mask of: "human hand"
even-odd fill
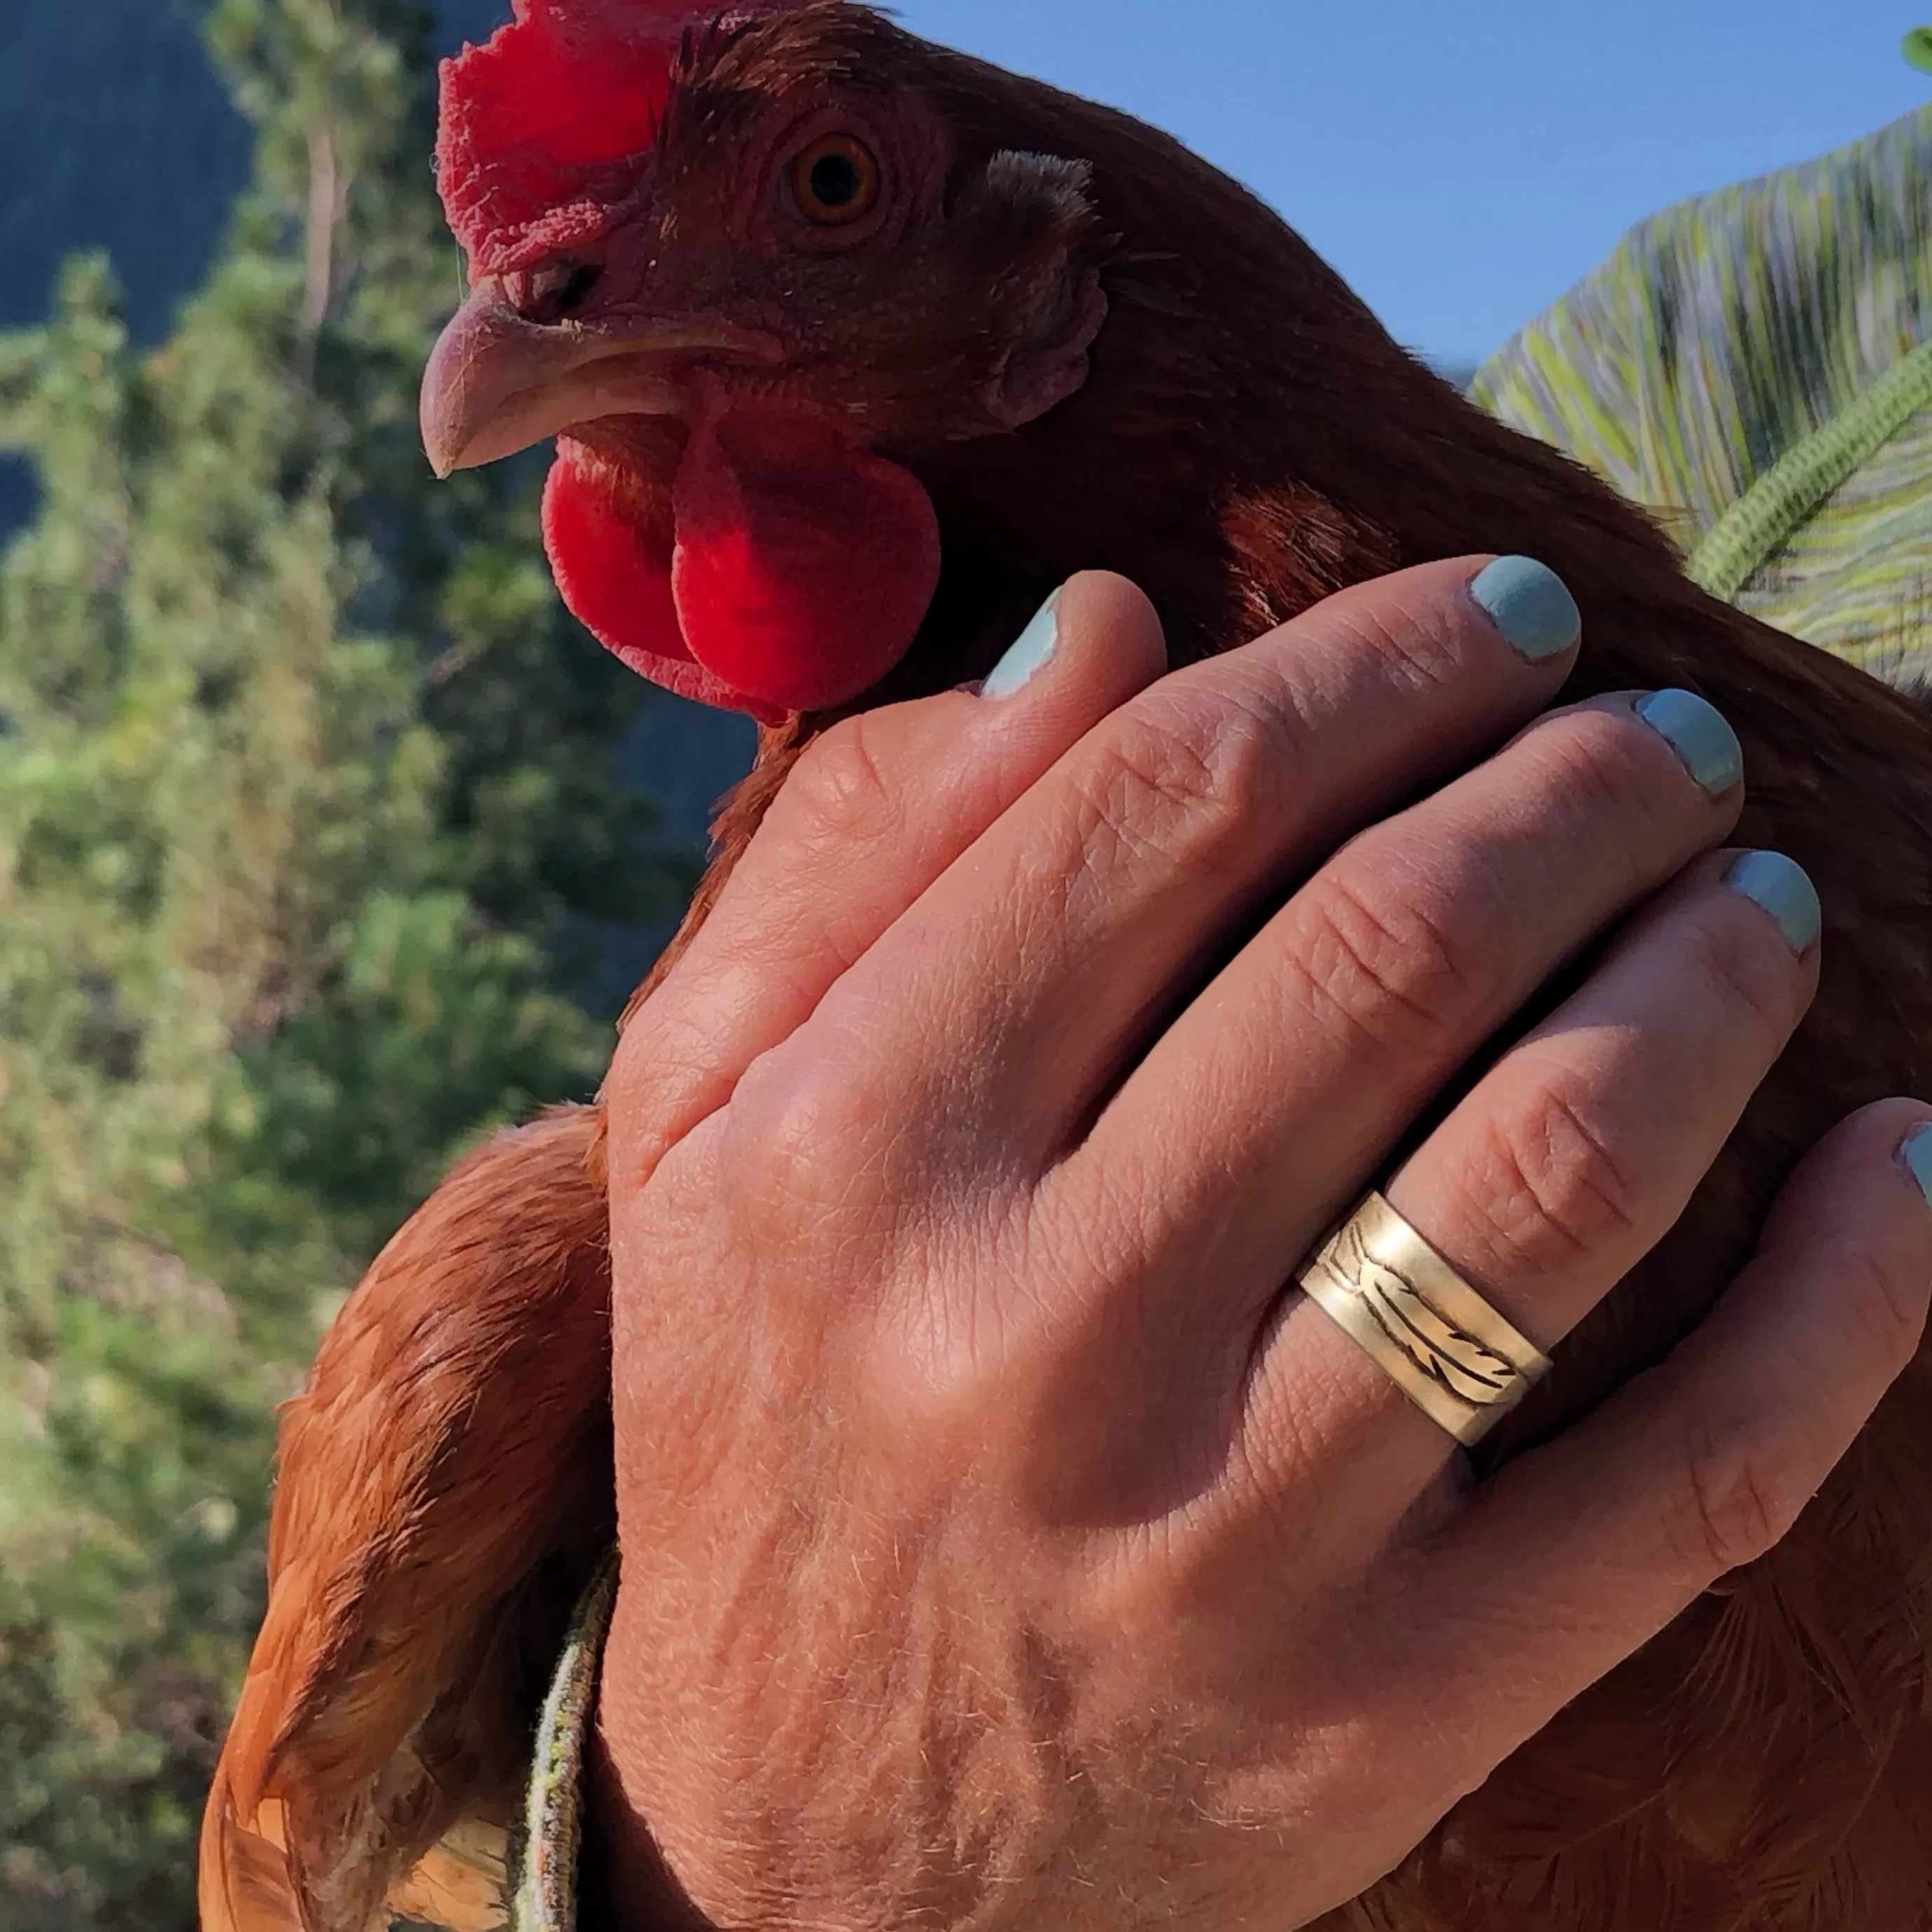
[[[1571,662],[1548,584],[1508,571],[1543,656],[1513,652],[1472,596],[1471,560],[1360,586],[1238,652],[1169,675],[1146,603],[1118,579],[1078,578],[1058,600],[1058,647],[1018,690],[940,696],[842,724],[807,752],[689,952],[631,1022],[608,1082],[622,1580],[602,1683],[606,1795],[640,1828],[615,1862],[639,1898],[658,1860],[697,1915],[722,1928],[1296,1926],[1366,1888],[1556,1711],[1790,1525],[1916,1345],[1932,1276],[1932,1214],[1900,1150],[1928,1109],[1889,1102],[1850,1121],[1793,1178],[1745,1274],[1672,1358],[1586,1421],[1472,1488],[1454,1446],[1319,1310],[1283,1285],[1457,1068],[1593,937],[1627,922],[1580,991],[1492,1066],[1384,1185],[1393,1205],[1538,1346],[1551,1348],[1670,1227],[1814,990],[1816,920],[1796,868],[1719,853],[1742,798],[1714,713],[1606,698],[1540,717]],[[1229,943],[1295,880],[1306,881],[1227,959]]]

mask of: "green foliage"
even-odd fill
[[[459,1149],[496,1123],[591,1088],[607,1046],[613,950],[638,952],[689,882],[613,768],[651,694],[564,620],[540,562],[529,470],[432,483],[415,442],[414,387],[458,269],[430,194],[424,22],[398,0],[219,0],[209,31],[260,138],[258,176],[211,280],[158,352],[134,349],[103,264],[71,266],[46,326],[0,341],[0,444],[26,452],[39,473],[40,513],[0,562],[0,1932],[188,1932],[200,1798],[257,1616],[272,1418],[356,1271]]]

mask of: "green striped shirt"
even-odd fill
[[[1478,373],[1473,393],[1501,418],[1563,448],[1660,516],[1706,585],[1766,620],[1892,679],[1932,670],[1927,591],[1932,566],[1932,107],[1818,160],[1676,206],[1634,230],[1605,263],[1502,349]]]

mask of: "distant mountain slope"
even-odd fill
[[[104,247],[111,254],[128,293],[131,319],[145,340],[162,334],[175,302],[196,284],[218,242],[230,200],[247,175],[250,137],[207,62],[199,34],[203,0],[0,0],[0,328],[32,321],[43,314],[62,260],[76,250]],[[508,8],[491,0],[444,0],[438,10],[446,45],[484,36]]]
[[[105,248],[126,290],[130,320],[142,340],[160,340],[176,304],[196,286],[219,244],[229,206],[248,172],[250,136],[208,62],[198,32],[204,0],[0,0],[0,328],[32,323],[44,314],[62,260],[79,250]],[[669,700],[654,710],[629,762],[683,836],[700,840],[710,803],[748,763],[752,737],[748,722]],[[507,0],[442,0],[437,10],[443,47],[484,38],[508,12]],[[32,500],[21,466],[0,463],[0,537],[26,519]]]
[[[247,177],[250,137],[208,62],[199,33],[206,0],[0,0],[0,329],[33,322],[44,314],[63,260],[80,250],[106,250],[126,292],[130,319],[140,340],[160,340],[176,304],[197,285],[219,242],[231,200]],[[438,10],[447,45],[484,36],[508,8],[493,0],[445,0]],[[10,464],[0,476],[0,535],[22,520],[29,503],[23,476]]]
[[[0,327],[32,322],[44,313],[62,260],[76,250],[106,247],[115,258],[137,328],[150,340],[161,332],[172,302],[196,281],[216,245],[230,199],[244,176],[249,136],[207,64],[193,13],[182,0],[9,0],[0,10],[0,259],[8,267],[0,285]]]

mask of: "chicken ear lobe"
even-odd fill
[[[966,220],[988,220],[1024,238],[1004,275],[1017,332],[982,396],[988,412],[1003,428],[1015,430],[1042,416],[1082,388],[1089,376],[1089,351],[1105,323],[1108,308],[1098,271],[1085,258],[1100,225],[1090,194],[1090,170],[1084,161],[1006,149],[993,154],[959,212]]]

